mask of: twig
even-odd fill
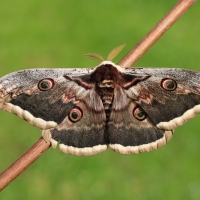
[[[126,68],[130,67],[147,51],[163,34],[180,18],[184,13],[187,9],[189,9],[196,0],[180,0],[171,10],[152,30],[129,52],[118,64]]]
[[[196,0],[180,0],[172,10],[166,15],[164,19],[159,22],[143,39],[143,40],[136,45],[119,63],[122,67],[130,67],[161,37],[163,33],[167,31],[167,30],[195,1]],[[11,182],[18,176],[29,166],[35,161],[50,147],[50,143],[46,143],[44,139],[42,138],[41,138],[29,149],[18,159],[8,168],[3,172],[0,175],[0,191],[1,191]]]
[[[19,158],[9,167],[1,174],[0,175],[0,191],[1,191],[13,180],[19,175],[27,168],[45,152],[50,146],[50,142],[47,143],[43,138],[41,138],[29,149]]]

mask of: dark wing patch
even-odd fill
[[[65,153],[77,155],[93,155],[101,152],[107,149],[107,139],[105,135],[105,124],[106,118],[104,109],[100,97],[96,94],[96,97],[93,97],[99,106],[97,111],[93,105],[90,95],[91,96],[90,92],[92,92],[94,96],[95,94],[91,89],[86,96],[78,103],[74,105],[82,110],[83,116],[81,120],[75,123],[70,120],[68,114],[65,118],[56,128],[44,131],[43,133],[43,137],[55,144],[54,147],[55,147],[58,141],[61,150]]]
[[[200,85],[199,83],[200,73],[187,70],[179,69],[138,69],[139,74],[142,73],[147,73],[151,75],[150,79],[139,82],[136,86],[129,88],[126,92],[129,97],[135,100],[135,101],[147,114],[150,120],[158,127],[167,130],[172,130],[186,122],[192,118],[200,112]],[[162,80],[166,78],[171,78],[176,82],[177,86],[175,90],[171,91],[165,90],[162,86]],[[137,69],[133,72],[136,73]]]
[[[120,99],[123,99],[123,102],[126,102],[126,104],[122,104],[119,109],[120,103],[116,100],[114,100],[109,122],[108,123],[108,129],[109,147],[114,150],[122,154],[131,154],[151,151],[156,149],[164,145],[169,141],[173,134],[173,131],[168,131],[162,130],[156,127],[147,116],[147,118],[141,121],[137,119],[133,116],[133,112],[137,104],[131,99],[127,96],[124,90],[120,89],[115,89],[115,96],[120,96]]]

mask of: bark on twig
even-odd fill
[[[163,34],[180,18],[184,13],[187,9],[189,9],[196,0],[180,0],[170,11],[151,31],[128,53],[118,64],[126,68],[130,67],[147,51]]]
[[[172,26],[178,19],[195,1],[196,0],[180,0],[172,9],[154,28],[129,52],[119,63],[120,66],[125,67],[130,67],[150,48],[168,29],[168,28]],[[50,147],[50,143],[46,143],[44,139],[42,138],[41,138],[29,149],[18,159],[9,167],[3,172],[0,175],[0,191],[1,191],[11,182],[18,176],[29,166],[35,161]]]
[[[0,191],[1,191],[12,181],[18,176],[36,160],[50,147],[50,142],[47,143],[43,138],[41,138],[29,149],[19,158],[9,167],[1,174],[0,175]]]

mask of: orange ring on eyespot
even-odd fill
[[[176,81],[175,81],[172,79],[166,78],[167,79],[163,79],[161,82],[161,87],[166,90],[169,91],[173,91],[177,88],[177,84]]]
[[[39,81],[38,85],[38,89],[42,91],[46,91],[52,89],[54,86],[54,80],[50,78],[44,78],[46,79],[41,79],[43,80]]]
[[[79,107],[75,107],[71,109],[71,112],[70,110],[68,117],[69,115],[69,120],[75,123],[76,122],[77,122],[83,117],[83,113],[81,109]]]
[[[133,111],[133,115],[137,120],[142,121],[147,117],[146,113],[139,107],[138,106],[134,108]]]

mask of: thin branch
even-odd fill
[[[184,13],[187,9],[189,9],[196,0],[180,0],[171,10],[152,30],[129,52],[118,64],[126,68],[130,67],[147,51],[163,34],[180,18]]]
[[[0,191],[1,191],[11,182],[18,176],[35,161],[50,147],[50,142],[47,143],[43,138],[41,138],[29,149],[19,158],[9,167],[1,174],[0,175]]]
[[[154,27],[143,39],[143,40],[136,45],[119,63],[121,66],[125,67],[130,67],[161,37],[163,33],[167,31],[167,30],[195,1],[196,0],[182,0],[178,2],[178,3],[165,17],[165,18]],[[50,147],[50,143],[45,142],[44,138],[40,138],[39,140],[18,159],[9,167],[3,172],[0,175],[0,191],[1,191],[11,182],[18,176],[29,166],[35,161]]]

